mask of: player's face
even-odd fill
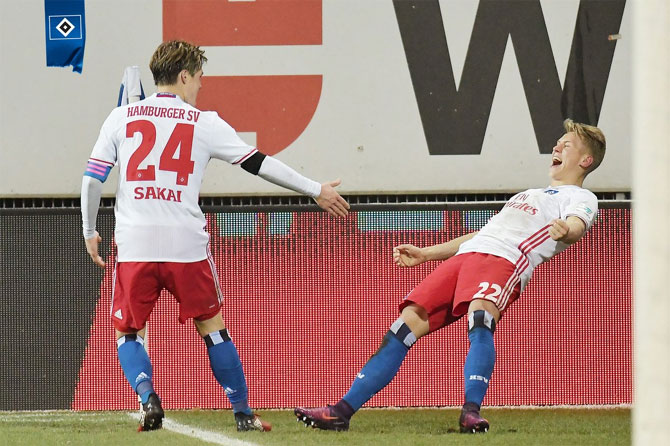
[[[201,69],[192,76],[187,71],[184,76],[185,82],[184,88],[185,102],[195,107],[198,93],[201,87],[201,80],[203,73]]]
[[[586,168],[590,165],[592,158],[577,135],[573,132],[568,132],[561,137],[557,142],[552,151],[552,163],[550,169],[550,176],[552,180],[552,185],[571,184],[581,185],[586,172]]]

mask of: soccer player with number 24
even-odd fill
[[[301,175],[278,160],[265,155],[243,142],[232,128],[214,112],[198,110],[195,106],[206,59],[201,48],[182,41],[169,41],[158,46],[151,59],[150,66],[158,92],[144,100],[114,109],[104,123],[94,147],[83,178],[81,198],[84,236],[88,253],[97,265],[104,267],[105,263],[98,253],[100,238],[95,227],[103,184],[113,166],[119,166],[119,181],[116,193],[115,216],[115,239],[118,249],[114,278],[111,315],[116,334],[119,361],[128,381],[142,401],[140,430],[153,430],[161,427],[164,414],[160,400],[153,387],[151,362],[143,346],[145,325],[162,289],[170,290],[179,303],[179,322],[184,323],[191,318],[207,346],[212,371],[231,402],[238,431],[269,431],[271,427],[252,412],[248,404],[246,382],[239,356],[220,314],[222,297],[213,260],[208,247],[209,237],[205,230],[206,222],[197,202],[204,172],[211,157],[226,161],[279,186],[313,197],[319,206],[334,216],[345,217],[350,205],[334,190],[340,180],[320,184]]]
[[[582,187],[585,177],[598,167],[604,157],[606,145],[602,131],[596,127],[565,120],[564,127],[566,132],[553,148],[549,187],[527,190],[512,197],[498,214],[491,218],[481,230],[438,245],[420,248],[408,244],[395,247],[393,253],[394,262],[401,267],[411,267],[433,260],[445,260],[415,288],[405,298],[399,306],[400,316],[391,326],[378,349],[363,367],[348,391],[336,405],[317,408],[296,408],[295,413],[299,420],[312,427],[331,430],[347,430],[352,416],[360,407],[393,379],[410,348],[420,338],[454,322],[467,314],[470,345],[464,368],[465,395],[459,423],[461,432],[487,432],[490,423],[480,415],[480,408],[491,378],[495,362],[494,331],[501,316],[518,297],[528,282],[534,269],[582,238],[595,219],[598,203],[594,194]]]

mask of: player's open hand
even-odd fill
[[[341,184],[341,180],[338,179],[334,181],[322,183],[321,188],[321,193],[315,200],[319,207],[325,210],[332,215],[336,217],[347,217],[350,206],[340,195],[334,188]]]
[[[558,241],[563,241],[568,235],[570,231],[570,227],[566,221],[561,219],[556,219],[551,222],[551,225],[548,230],[550,236],[553,240]]]
[[[105,263],[103,259],[99,256],[98,249],[99,243],[103,240],[96,230],[94,237],[85,240],[86,246],[87,251],[91,258],[94,263],[102,268],[105,268]]]
[[[402,267],[410,267],[418,265],[425,262],[427,259],[423,253],[422,249],[410,244],[403,244],[393,248],[393,259],[397,266]]]

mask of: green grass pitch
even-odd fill
[[[548,408],[540,409],[484,408],[482,414],[491,422],[491,430],[485,434],[459,434],[457,428],[458,409],[363,409],[354,416],[349,432],[327,432],[304,427],[289,410],[259,411],[262,417],[274,425],[270,433],[253,432],[243,433],[236,432],[231,411],[214,410],[166,411],[166,420],[190,428],[192,433],[214,433],[213,443],[168,429],[150,432],[137,433],[137,415],[124,412],[83,412],[61,411],[29,412],[0,412],[0,445],[112,445],[135,444],[188,445],[222,444],[237,445],[319,446],[342,445],[388,446],[401,445],[424,446],[451,445],[582,445],[628,445],[631,441],[631,412],[629,408]]]

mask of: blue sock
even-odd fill
[[[416,339],[402,319],[398,319],[384,336],[381,345],[375,354],[371,357],[358,374],[347,394],[342,398],[352,409],[351,413],[342,414],[348,418],[366,402],[387,385],[396,375],[409,349],[414,343]]]
[[[134,334],[131,334],[120,337],[117,341],[117,347],[118,357],[126,378],[135,392],[140,396],[142,403],[146,403],[150,394],[154,392],[152,381],[152,366],[148,355],[144,347],[144,342],[141,336]]]
[[[217,381],[223,388],[232,405],[233,413],[243,412],[249,415],[253,413],[248,404],[248,392],[242,365],[238,353],[234,344],[228,334],[227,330],[223,329],[209,334],[203,337],[207,345],[208,353],[212,370]]]
[[[494,367],[496,355],[493,338],[493,333],[495,329],[495,322],[492,316],[487,312],[483,310],[479,310],[470,314],[469,319],[469,330],[468,335],[470,343],[470,347],[466,359],[464,368],[465,388],[465,399],[466,403],[474,403],[480,407],[485,396]]]

